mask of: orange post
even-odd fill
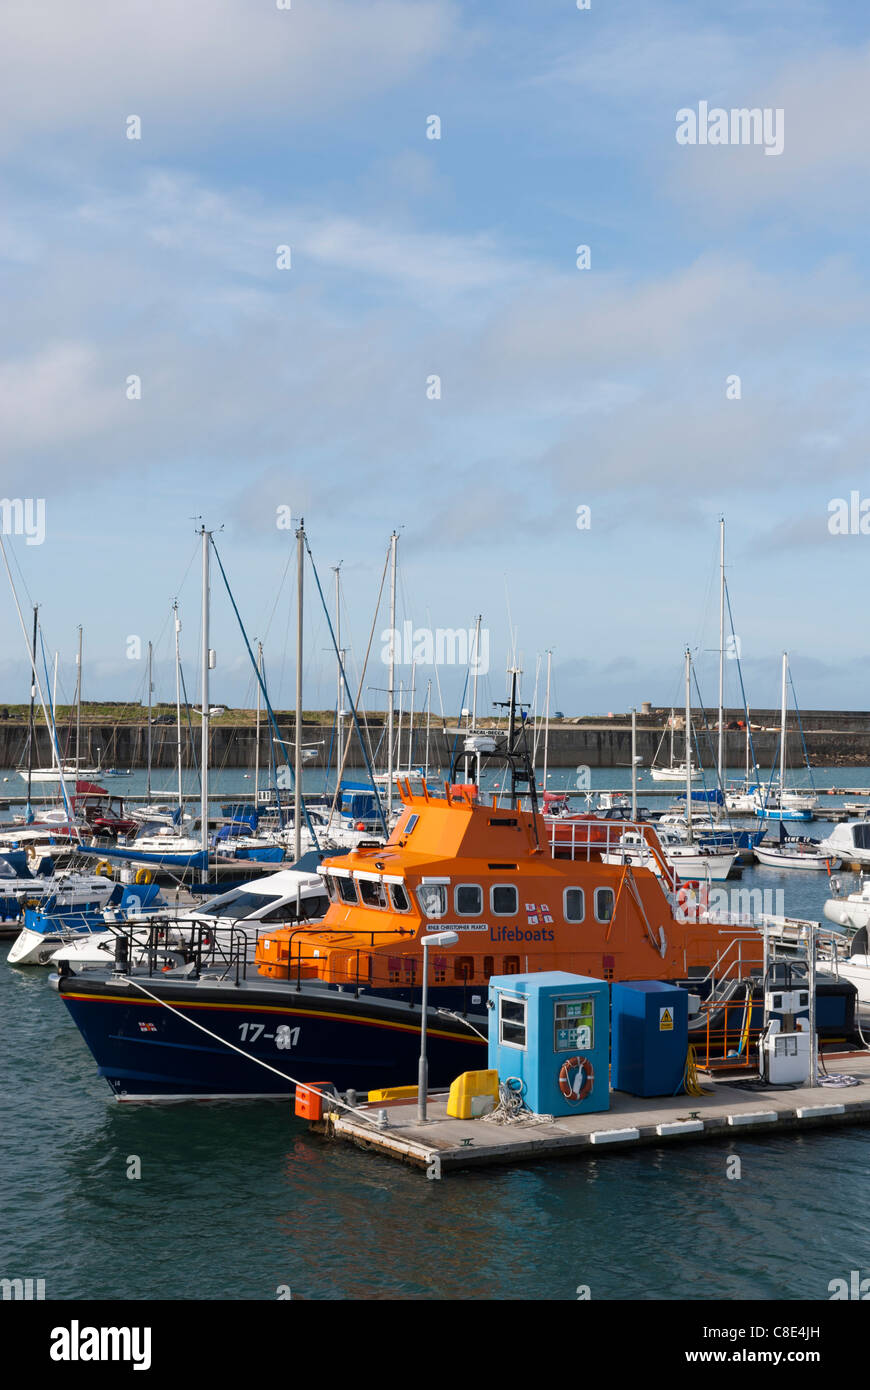
[[[320,1121],[323,1117],[324,1097],[320,1092],[333,1084],[327,1081],[319,1081],[306,1086],[300,1083],[297,1087],[295,1094],[295,1112],[296,1116],[312,1121]]]

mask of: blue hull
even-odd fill
[[[142,985],[179,1012],[174,1012],[108,975],[62,975],[56,986],[97,1063],[98,1070],[119,1100],[225,1097],[290,1096],[297,1082],[331,1081],[341,1090],[353,1088],[360,1091],[415,1083],[420,1045],[420,1008],[391,998],[303,988],[302,992],[269,981],[231,986],[144,976]],[[486,1067],[487,1045],[461,1023],[429,1010],[428,1030],[429,1080],[433,1087],[446,1086],[463,1071]],[[487,1019],[478,1015],[470,1020],[485,1034]],[[210,1037],[187,1020],[193,1020],[218,1036]],[[252,1055],[268,1065],[271,1071],[249,1059]]]
[[[699,843],[704,847],[712,847],[723,850],[746,850],[752,848],[764,838],[767,832],[762,829],[757,831],[742,830],[710,832],[699,831],[697,838]]]

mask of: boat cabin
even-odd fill
[[[601,855],[617,845],[627,828],[625,821],[549,822],[542,815],[482,801],[475,788],[445,784],[444,795],[434,795],[424,783],[421,795],[412,793],[408,782],[400,787],[403,810],[387,844],[325,860],[320,868],[331,904],[324,920],[313,928],[286,928],[259,940],[256,962],[262,974],[278,979],[319,980],[337,987],[401,993],[422,983],[423,936],[450,931],[458,938],[453,946],[433,946],[428,950],[430,985],[485,989],[490,976],[559,969],[603,979],[681,979],[710,968],[725,946],[721,926],[681,920],[673,892],[674,881],[652,826],[641,824],[630,827],[645,841],[662,877],[645,867],[604,863]],[[743,960],[761,960],[761,941],[757,937],[743,947]]]

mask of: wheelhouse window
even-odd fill
[[[491,908],[494,915],[515,916],[518,910],[518,890],[513,884],[500,884],[492,886],[491,893]]]
[[[866,825],[856,825],[852,827],[854,847],[866,849],[870,847],[870,826]]]
[[[597,888],[595,892],[595,916],[597,921],[605,923],[611,921],[614,913],[615,901],[614,891],[609,888]]]
[[[301,896],[297,917],[297,904],[295,899],[285,903],[261,916],[258,920],[268,924],[300,920],[314,920],[322,918],[328,909],[329,901],[325,894],[312,897]]]
[[[375,881],[367,879],[359,879],[358,882],[361,901],[364,906],[374,908],[383,909],[387,907],[387,899],[385,887],[382,881]]]
[[[456,887],[454,897],[456,914],[467,916],[478,916],[482,914],[483,908],[483,894],[482,889],[479,885],[469,884],[461,884]]]
[[[424,917],[431,920],[439,919],[445,915],[447,908],[447,886],[441,885],[424,884],[417,887],[416,892],[419,904]]]
[[[398,912],[406,912],[410,910],[410,903],[407,894],[403,885],[399,884],[393,884],[389,886],[389,892],[392,903],[393,909]]]
[[[585,917],[585,895],[582,888],[567,888],[564,892],[564,918],[567,923],[581,923]]]
[[[342,901],[348,904],[357,904],[358,898],[356,883],[352,878],[341,876],[337,878],[337,883],[339,895]]]
[[[330,901],[334,902],[338,900],[338,890],[336,880],[332,874],[326,874],[324,877],[324,885]]]
[[[212,903],[209,914],[219,918],[237,920],[260,914],[263,910],[281,902],[281,898],[274,895],[257,894],[240,890]],[[288,917],[295,914],[295,899],[285,904]]]
[[[504,994],[499,994],[498,1014],[499,1040],[501,1044],[525,1049],[527,1036],[527,1023],[526,1019],[527,1001],[511,997]]]

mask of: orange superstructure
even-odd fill
[[[651,825],[579,820],[561,825],[529,811],[485,804],[476,787],[446,785],[438,796],[424,784],[420,795],[401,784],[402,814],[386,845],[325,860],[321,867],[332,903],[324,920],[315,927],[285,927],[259,940],[257,962],[261,974],[277,979],[319,980],[329,984],[398,993],[421,985],[423,935],[441,931],[457,932],[457,945],[429,950],[430,988],[482,987],[492,975],[559,969],[598,978],[683,980],[710,970],[740,936],[730,965],[744,975],[761,965],[763,943],[755,931],[684,919],[669,885],[673,882]],[[627,829],[640,830],[663,871],[664,882],[647,868],[602,864],[601,853],[615,846]]]

